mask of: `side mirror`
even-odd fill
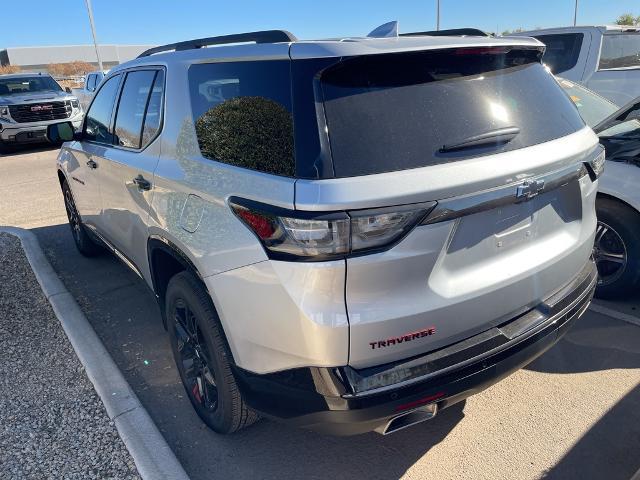
[[[68,93],[72,93],[72,89],[69,87],[65,87],[65,92]]]
[[[47,128],[46,136],[49,142],[54,143],[60,143],[73,140],[79,138],[79,135],[76,135],[74,128],[71,122],[63,122],[63,123],[50,124]]]

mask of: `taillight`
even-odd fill
[[[592,180],[599,178],[604,171],[605,165],[606,153],[604,149],[593,159],[587,163],[589,170],[590,168],[590,173]]]
[[[241,221],[256,235],[272,258],[279,259],[317,261],[342,258],[350,254],[358,254],[383,250],[391,246],[401,239],[433,209],[435,202],[388,208],[355,211],[323,213],[294,211],[277,208],[256,202],[232,197],[229,202],[232,209]]]

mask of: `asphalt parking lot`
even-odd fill
[[[34,231],[54,268],[78,302],[88,319],[192,478],[387,478],[581,478],[629,479],[640,467],[640,327],[590,311],[556,346],[532,364],[463,404],[441,412],[434,420],[387,437],[371,434],[348,438],[326,437],[264,420],[249,429],[228,437],[220,437],[206,429],[192,410],[180,384],[153,295],[136,275],[110,255],[88,260],[77,254],[68,228],[55,171],[56,149],[40,148],[0,157],[0,225],[20,226]],[[605,306],[639,316],[640,301],[636,300]]]

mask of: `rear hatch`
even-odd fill
[[[387,251],[347,258],[346,301],[350,326],[350,364],[356,368],[377,365],[417,355],[457,342],[505,321],[531,307],[571,280],[582,268],[589,255],[595,222],[593,207],[596,187],[588,177],[582,177],[581,162],[597,151],[597,138],[586,128],[573,104],[539,62],[541,51],[535,46],[497,46],[464,47],[342,58],[321,72],[320,81],[333,178],[296,182],[296,208],[303,210],[352,210],[436,201],[438,205],[428,218]]]

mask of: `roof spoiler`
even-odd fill
[[[141,53],[137,58],[140,58],[163,52],[174,51],[180,51],[203,48],[208,46],[238,43],[265,43],[294,42],[298,39],[291,33],[284,30],[268,30],[220,36],[203,38],[174,43],[156,47],[147,50]]]

